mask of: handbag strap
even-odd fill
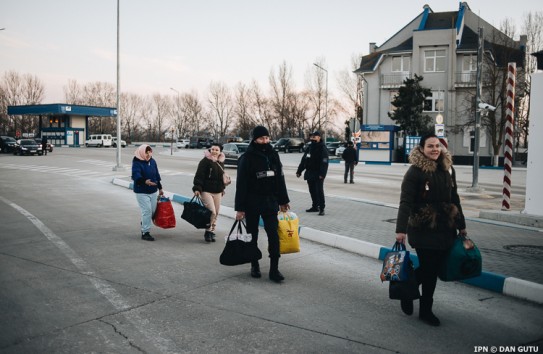
[[[217,160],[216,162],[219,167],[220,167],[223,172],[225,172],[223,168]]]

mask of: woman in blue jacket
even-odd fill
[[[161,179],[156,162],[152,157],[152,149],[149,145],[143,144],[135,151],[135,156],[132,162],[132,179],[134,183],[133,189],[135,193],[141,212],[141,239],[148,241],[154,241],[154,237],[150,235],[150,230],[152,222],[152,217],[156,209],[158,195],[163,195]]]

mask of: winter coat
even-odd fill
[[[161,179],[156,162],[152,157],[149,161],[137,159],[139,158],[134,157],[132,163],[132,179],[134,182],[133,189],[135,193],[151,194],[156,192],[162,188]],[[157,186],[149,186],[145,184],[145,181],[149,179],[157,184]]]
[[[401,188],[400,204],[397,217],[396,233],[407,233],[409,243],[413,248],[446,249],[451,247],[458,230],[466,229],[465,220],[460,203],[460,199],[457,190],[455,171],[452,165],[452,158],[448,151],[443,150],[437,162],[427,158],[420,147],[416,147],[410,154],[409,159],[411,165],[404,177]]]
[[[329,161],[328,158],[329,158],[328,151],[324,143],[322,141],[318,142],[311,142],[308,149],[305,152],[299,165],[297,171],[298,176],[305,170],[304,176],[304,180],[315,180],[321,177],[325,178],[327,173]]]
[[[342,156],[342,158],[345,162],[349,164],[355,162],[357,162],[357,157],[356,155],[357,153],[354,147],[349,146],[343,151]]]
[[[199,162],[196,173],[194,177],[192,190],[194,191],[213,193],[221,193],[224,191],[225,187],[223,179],[225,155],[221,152],[215,160],[207,148],[204,153],[204,158]]]
[[[282,165],[278,154],[270,144],[257,144],[253,141],[249,146],[246,152],[239,157],[237,172],[235,204],[235,210],[246,212],[249,210],[261,214],[273,214],[279,212],[279,205],[288,204],[290,200],[288,196]]]

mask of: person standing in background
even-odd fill
[[[47,137],[44,135],[42,135],[41,146],[42,144],[42,151],[43,155],[47,155],[48,150],[47,143]]]
[[[342,152],[342,158],[345,162],[344,183],[347,183],[347,178],[349,174],[350,177],[350,183],[353,184],[354,182],[354,168],[358,163],[356,150],[354,148],[354,144],[352,141],[348,141],[346,149]]]
[[[161,179],[156,162],[152,157],[152,149],[148,144],[143,144],[136,149],[132,164],[132,179],[134,182],[133,189],[139,205],[141,213],[141,236],[142,240],[151,241],[155,241],[154,237],[150,235],[150,230],[152,223],[152,218],[156,210],[158,195],[164,195],[161,183]]]
[[[299,165],[297,170],[296,175],[299,178],[305,169],[304,178],[307,182],[312,201],[312,206],[305,212],[319,212],[319,215],[325,215],[325,210],[324,181],[328,170],[329,160],[328,150],[322,140],[320,132],[316,131],[310,135],[311,144],[305,152]]]

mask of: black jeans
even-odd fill
[[[323,185],[324,185],[324,179],[317,178],[317,179],[306,180],[307,182],[312,201],[312,208],[318,208],[321,210],[325,210],[325,201]]]
[[[251,233],[252,237],[252,242],[256,244],[258,240],[259,226],[259,220],[261,216],[264,224],[264,228],[266,232],[268,239],[268,250],[270,258],[278,258],[280,257],[278,227],[278,222],[277,213],[273,214],[260,215],[259,213],[253,212],[249,210],[245,213],[246,224],[247,228],[247,232]]]
[[[428,300],[433,299],[433,295],[436,287],[439,269],[447,254],[446,250],[427,249],[421,248],[417,248],[416,251],[419,262],[419,266],[416,270],[416,275],[418,283],[422,285],[421,299]]]
[[[353,182],[354,180],[354,172],[355,162],[353,162],[349,163],[345,162],[345,169],[344,178],[344,182],[347,182],[347,178],[350,171],[350,182]]]

